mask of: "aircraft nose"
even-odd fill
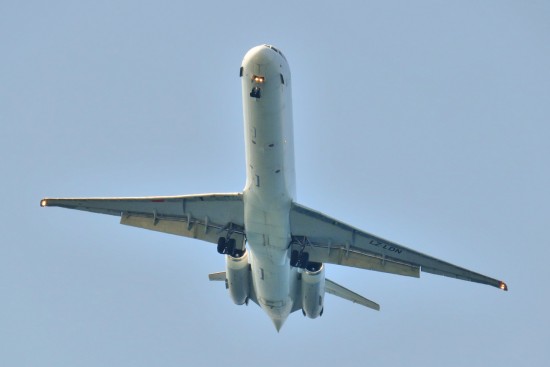
[[[262,65],[266,65],[271,63],[275,61],[277,56],[277,52],[265,45],[260,45],[262,46],[257,46],[249,50],[245,56],[245,61],[251,62],[255,64]]]

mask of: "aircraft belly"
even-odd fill
[[[273,317],[280,318],[284,315],[290,313],[293,303],[291,288],[291,275],[289,263],[288,246],[290,241],[289,206],[285,205],[281,207],[281,202],[268,202],[270,210],[266,210],[261,197],[254,195],[248,195],[245,206],[245,224],[247,240],[247,246],[253,255],[252,268],[252,275],[255,291],[260,305]]]
[[[277,325],[281,325],[293,308],[297,275],[294,269],[290,267],[288,248],[291,239],[290,226],[290,210],[294,194],[294,167],[290,89],[290,74],[287,63],[273,50],[258,48],[246,55],[243,61],[242,78],[243,108],[245,127],[245,140],[247,179],[243,192],[244,218],[247,246],[251,256],[252,280],[255,293],[259,303]]]
[[[291,312],[293,310],[297,292],[297,276],[296,271],[289,267],[288,258],[285,250],[274,250],[281,253],[277,258],[285,257],[287,261],[280,263],[272,261],[273,249],[268,247],[260,246],[255,246],[253,241],[249,243],[249,250],[251,254],[252,282],[258,303],[266,313],[268,313],[271,319],[284,321]]]

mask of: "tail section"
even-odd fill
[[[224,282],[225,284],[225,288],[229,290],[231,294],[230,284],[227,277],[227,274],[224,270],[223,272],[219,272],[207,274],[210,281],[217,281]],[[251,278],[250,281],[248,298],[244,301],[248,306],[248,300],[252,300],[255,303],[259,305],[257,299],[254,288],[253,289]]]
[[[325,279],[325,292],[342,298],[347,300],[364,306],[378,311],[380,310],[380,306],[376,303],[360,295],[355,293],[340,285],[328,279]]]
[[[219,272],[215,273],[212,273],[208,275],[210,281],[224,281],[225,283],[226,277],[226,272]]]

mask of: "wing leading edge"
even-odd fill
[[[244,231],[244,214],[242,194],[238,193],[228,193],[226,194],[208,194],[177,196],[165,196],[126,198],[46,198],[41,200],[40,206],[54,206],[117,216],[121,217],[120,223],[126,225],[203,240],[208,242],[217,243],[221,232],[230,232],[238,244],[244,245],[245,238]]]
[[[508,291],[507,285],[503,282],[418,252],[363,231],[301,205],[293,203],[290,215],[290,224],[293,237],[293,248],[299,251],[308,251],[310,261],[343,265],[403,275],[418,277],[420,271],[489,285]]]

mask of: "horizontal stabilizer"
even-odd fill
[[[208,275],[210,281],[225,281],[226,279],[226,272],[218,272],[216,273],[212,273]]]
[[[226,272],[215,272],[217,273],[212,273],[208,275],[210,281],[221,281],[225,282],[226,289],[229,287],[227,280],[226,282],[227,277]],[[257,298],[255,294],[255,291],[251,283],[250,286],[250,293],[246,303],[248,306],[248,300],[252,300],[255,303],[259,305]],[[252,282],[251,278],[249,282]]]
[[[380,310],[380,306],[376,303],[358,294],[351,291],[328,279],[325,279],[325,291],[330,294],[337,296],[352,302],[357,303],[364,306],[378,311]]]

